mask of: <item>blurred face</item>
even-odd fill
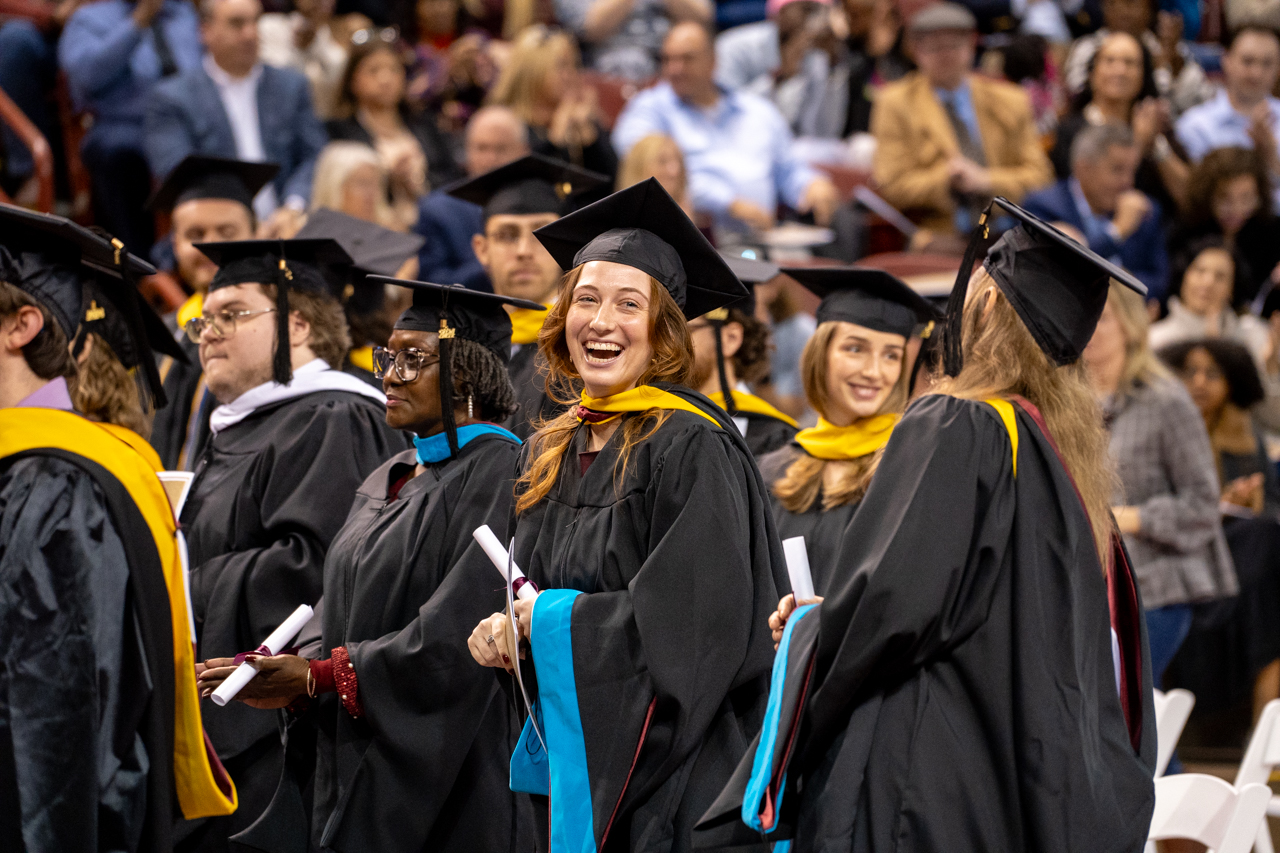
[[[904,336],[874,330],[841,321],[827,351],[827,374],[828,420],[838,426],[848,426],[857,420],[879,414],[902,373],[906,343]]]
[[[559,219],[555,214],[494,215],[485,223],[485,233],[473,236],[473,248],[478,259],[491,278],[495,293],[502,296],[513,297],[546,303],[553,299],[562,274],[560,267],[534,235],[533,231]]]
[[[1095,97],[1108,100],[1130,103],[1135,100],[1141,91],[1143,75],[1143,61],[1141,46],[1132,36],[1122,33],[1116,33],[1106,38],[1096,53],[1090,80]]]
[[[1189,351],[1180,376],[1193,401],[1206,421],[1215,421],[1228,401],[1229,387],[1225,376],[1216,362],[1205,348],[1196,348]]]
[[[382,388],[387,397],[386,423],[391,428],[412,432],[423,437],[440,432],[443,428],[439,379],[439,337],[434,333],[397,329],[390,337],[387,347],[393,354],[402,351],[416,351],[427,357],[419,369],[417,377],[411,382],[402,381],[393,366],[383,377]]]
[[[381,174],[378,168],[369,163],[358,167],[349,174],[342,187],[342,212],[359,219],[370,222],[377,222],[377,202],[382,190]]]
[[[1251,175],[1246,174],[1232,177],[1219,183],[1213,194],[1213,215],[1226,236],[1231,237],[1238,233],[1248,220],[1256,214],[1261,205],[1261,198],[1255,178]]]
[[[465,150],[466,169],[470,176],[476,176],[492,170],[527,154],[529,150],[522,127],[512,115],[504,112],[479,112],[467,127]]]
[[[456,0],[418,0],[416,7],[416,15],[420,33],[420,37],[430,37],[446,35],[455,33],[458,11],[458,5]]]
[[[701,27],[691,24],[682,24],[673,28],[664,42],[662,49],[662,75],[677,96],[687,101],[700,99],[715,91],[713,79],[715,63],[714,50],[705,32]]]
[[[239,312],[244,311],[264,312],[236,318],[235,332],[219,337],[209,328],[199,338],[199,354],[208,389],[220,403],[230,403],[248,390],[271,380],[276,321],[272,302],[258,283],[246,283],[222,288],[209,294],[204,301],[203,312],[206,316],[216,316],[223,311]]]
[[[693,348],[694,364],[689,386],[704,393],[720,393],[719,373],[716,361],[716,326],[702,317],[688,323]],[[730,359],[735,355],[741,346],[743,338],[743,326],[736,322],[723,323],[721,334],[722,351],[726,361],[727,377],[732,385],[735,380]]]
[[[373,109],[386,109],[396,107],[404,96],[406,78],[403,64],[388,48],[368,55],[359,63],[352,77],[351,86],[352,93],[358,105]]]
[[[572,51],[565,49],[560,49],[554,62],[544,78],[541,90],[541,96],[544,102],[551,104],[557,104],[567,96],[571,91],[577,87],[578,73],[576,58]]]
[[[1250,31],[1238,35],[1230,51],[1223,55],[1222,64],[1226,79],[1226,88],[1232,99],[1247,105],[1259,102],[1269,95],[1276,85],[1277,76],[1280,72],[1280,44],[1274,36],[1259,32]]]
[[[1121,323],[1109,300],[1098,322],[1093,335],[1083,353],[1083,359],[1091,374],[1099,368],[1120,363],[1126,358],[1127,340]]]
[[[1215,317],[1229,306],[1234,286],[1234,265],[1230,253],[1220,249],[1206,249],[1197,256],[1184,275],[1180,293],[1180,302],[1193,313],[1205,317]]]
[[[634,268],[605,261],[593,261],[584,265],[567,313],[565,333],[571,359],[582,380],[589,396],[604,397],[634,388],[652,360],[650,329],[651,282],[647,274]]]
[[[1088,202],[1095,213],[1109,213],[1114,211],[1119,194],[1133,188],[1133,183],[1140,157],[1140,151],[1136,146],[1126,147],[1112,144],[1097,161],[1079,160],[1073,163],[1073,173],[1079,182]]]
[[[1104,24],[1108,29],[1138,36],[1152,25],[1152,11],[1148,0],[1103,0],[1102,9]]]
[[[947,89],[956,89],[973,67],[977,36],[975,32],[959,31],[939,31],[912,36],[911,42],[917,66],[931,85]]]
[[[683,160],[680,150],[673,141],[668,141],[661,146],[649,164],[649,170],[664,188],[674,197],[679,198],[683,195],[685,187],[685,176]]]
[[[259,47],[257,23],[262,11],[259,0],[218,0],[212,5],[208,18],[202,23],[201,34],[205,47],[218,65],[227,72],[235,76],[245,76],[251,71],[257,61]]]
[[[172,239],[179,277],[197,293],[205,293],[218,267],[193,245],[197,243],[233,241],[249,239],[254,235],[250,210],[238,202],[228,199],[194,199],[178,205],[172,212]]]

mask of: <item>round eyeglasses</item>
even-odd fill
[[[380,380],[394,367],[396,377],[402,382],[414,382],[423,368],[439,362],[440,358],[438,354],[430,354],[413,349],[402,350],[394,352],[384,347],[375,347],[373,351],[374,374]]]
[[[238,319],[274,312],[275,308],[268,309],[237,311],[221,311],[192,318],[183,327],[188,338],[193,342],[198,343],[204,332],[209,329],[215,337],[225,338],[235,334]]]

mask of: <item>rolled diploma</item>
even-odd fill
[[[303,604],[298,607],[282,624],[275,629],[263,643],[272,656],[280,652],[302,629],[313,615],[313,607]],[[221,708],[237,695],[239,691],[255,677],[258,671],[250,662],[244,661],[212,694],[212,701]]]
[[[473,532],[473,537],[481,547],[506,581],[508,565],[511,569],[511,582],[524,577],[522,571],[511,561],[507,550],[487,525],[482,525]],[[522,584],[515,595],[522,600],[530,600],[536,597],[537,593],[530,584]]]
[[[797,603],[803,600],[816,598],[812,580],[810,567],[803,535],[783,540],[782,544],[787,565],[787,569],[794,596]]]

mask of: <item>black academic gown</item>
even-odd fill
[[[173,787],[173,642],[163,570],[147,523],[122,483],[96,462],[69,452],[36,450],[0,459],[0,696],[0,851],[169,851]]]
[[[159,366],[167,403],[156,412],[149,442],[160,457],[166,470],[193,470],[209,436],[208,418],[216,404],[211,396],[202,410],[201,403],[205,396],[206,389],[197,345],[180,332],[179,345],[188,356],[189,364],[183,364],[167,356],[163,357]]]
[[[857,510],[859,502],[854,502],[826,510],[822,510],[822,497],[820,492],[809,510],[803,513],[794,513],[786,509],[773,492],[773,485],[784,476],[791,464],[806,453],[798,444],[790,444],[765,455],[759,462],[762,476],[769,488],[772,513],[780,539],[784,540],[798,536],[804,536],[815,592],[822,597],[829,593],[835,578],[835,557],[846,528]]]
[[[541,421],[553,419],[565,411],[566,405],[558,402],[547,393],[545,365],[536,343],[516,347],[509,361],[508,370],[518,406],[517,410],[503,425],[522,440],[527,440],[536,430],[536,424]],[[568,397],[577,397],[577,390],[567,392]]]
[[[476,528],[487,523],[502,542],[507,538],[519,444],[492,433],[468,441],[455,459],[429,465],[388,500],[389,489],[416,466],[415,451],[406,451],[381,466],[362,484],[349,517],[326,557],[322,657],[345,646],[355,673],[363,717],[355,720],[332,693],[323,695],[316,710],[319,729],[312,836],[318,847],[347,853],[522,851],[532,850],[533,820],[529,798],[510,792],[508,765],[519,731],[505,693],[488,670],[476,665],[466,645],[470,632],[482,619],[505,608],[502,579],[471,535]]]
[[[198,636],[198,660],[226,657],[254,649],[301,604],[314,604],[320,598],[325,554],[351,508],[356,491],[369,474],[408,443],[403,434],[386,428],[384,407],[372,399],[342,391],[320,391],[264,407],[212,437],[201,458],[181,519],[189,547],[192,601]],[[202,826],[184,825],[180,831],[191,849],[217,849],[221,839],[248,826],[265,808],[276,791],[283,759],[276,716],[234,701],[221,708],[204,699],[201,707],[206,731],[239,790],[240,807],[233,816],[206,820]]]
[[[744,443],[723,412],[699,394],[680,387],[662,385],[713,415],[720,427],[691,412],[674,411],[656,433],[633,448],[625,474],[615,481],[620,428],[583,475],[578,453],[586,447],[587,427],[579,427],[550,495],[517,519],[514,559],[543,590],[580,590],[572,605],[572,659],[589,782],[592,827],[585,827],[600,850],[689,851],[693,825],[724,785],[760,722],[773,648],[766,622],[777,601],[775,571],[786,572],[760,476]],[[535,647],[533,665],[543,691],[547,675]]]
[[[779,652],[789,664],[781,728],[763,732],[774,757],[770,804],[781,798],[779,838],[795,832],[795,851],[1142,851],[1154,804],[1153,775],[1156,744],[1148,654],[1140,601],[1121,544],[1113,579],[1128,596],[1119,632],[1131,719],[1125,720],[1112,661],[1108,592],[1086,515],[1054,450],[1028,414],[1018,409],[1017,471],[1013,473],[1010,437],[994,409],[985,403],[931,395],[912,404],[891,438],[876,475],[845,536],[836,561],[841,575],[825,602],[794,623]],[[722,817],[736,823],[753,749],[706,822]],[[800,694],[801,725],[791,728],[785,718]],[[791,756],[781,792],[777,784]]]
[[[745,419],[747,427],[744,434],[747,446],[755,459],[761,461],[764,456],[789,445],[798,429],[785,421],[765,414],[739,411],[733,418],[738,419]]]

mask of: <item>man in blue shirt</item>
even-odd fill
[[[1271,96],[1280,72],[1280,39],[1274,31],[1258,25],[1245,25],[1229,36],[1228,49],[1221,60],[1226,83],[1215,98],[1184,113],[1175,127],[1178,140],[1193,161],[1199,161],[1211,150],[1226,147],[1240,147],[1256,149],[1272,175],[1280,175],[1277,135],[1280,131],[1280,99]],[[1274,209],[1280,212],[1280,186],[1272,202]]]
[[[718,227],[739,231],[749,228],[763,230],[773,226],[779,200],[801,213],[813,212],[816,222],[826,225],[839,204],[839,196],[831,181],[798,159],[791,151],[792,135],[785,119],[769,101],[749,93],[724,89],[714,81],[715,57],[712,38],[703,26],[688,21],[673,27],[662,46],[663,82],[634,96],[618,119],[612,136],[615,148],[623,158],[635,143],[649,134],[664,134],[674,139],[684,156],[691,196],[696,212],[710,215]]]
[[[83,142],[82,156],[92,181],[97,223],[121,239],[132,252],[145,256],[154,238],[153,220],[143,207],[152,187],[144,150],[143,118],[149,94],[156,81],[199,65],[201,53],[197,15],[192,4],[175,0],[103,0],[80,7],[68,20],[59,44],[59,64],[66,74],[76,105],[91,112],[94,121]]]

